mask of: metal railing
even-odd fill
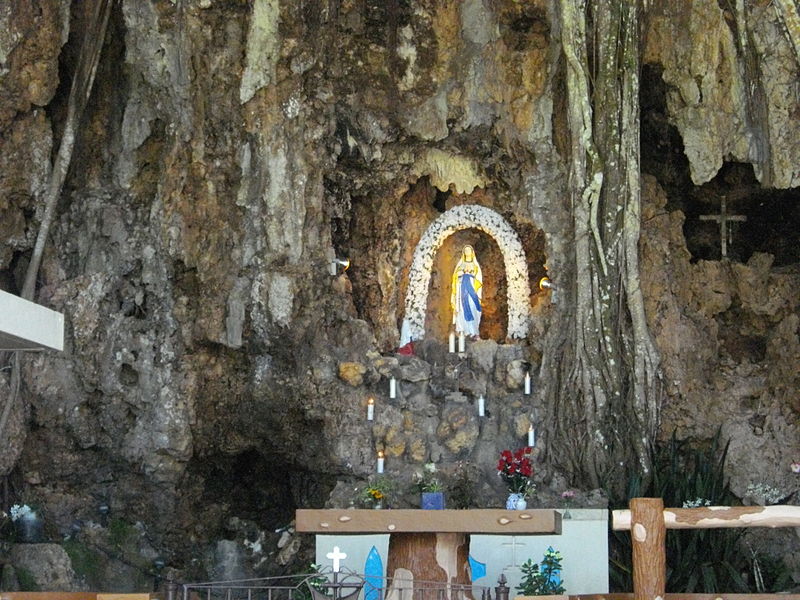
[[[509,592],[505,577],[501,575],[498,586],[494,588],[494,596],[490,587],[473,585],[370,576],[344,571],[337,573],[323,571],[309,574],[252,579],[190,583],[181,585],[181,600],[493,600],[508,600]]]

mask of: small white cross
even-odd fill
[[[337,574],[340,570],[340,560],[347,558],[347,554],[341,552],[338,546],[334,546],[333,551],[326,554],[328,555],[325,556],[333,561],[333,572]]]

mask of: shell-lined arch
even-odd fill
[[[478,205],[459,205],[448,210],[431,223],[424,233],[415,249],[410,270],[405,305],[405,325],[412,340],[424,339],[425,333],[425,318],[428,291],[435,255],[446,239],[455,232],[465,229],[475,228],[491,236],[499,246],[503,258],[507,281],[508,337],[519,339],[527,337],[529,324],[530,308],[529,300],[530,292],[527,264],[522,244],[516,232],[500,214],[490,208]]]

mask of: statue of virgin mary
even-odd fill
[[[478,337],[482,308],[481,304],[482,292],[482,272],[473,249],[471,245],[465,245],[462,250],[460,258],[453,272],[451,292],[451,305],[456,333],[462,333],[469,337]]]

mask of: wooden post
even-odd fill
[[[666,555],[665,546],[666,530],[663,514],[664,507],[662,498],[633,498],[630,503],[632,519],[631,536],[632,544],[634,600],[650,600],[663,599],[665,594],[666,576]]]

